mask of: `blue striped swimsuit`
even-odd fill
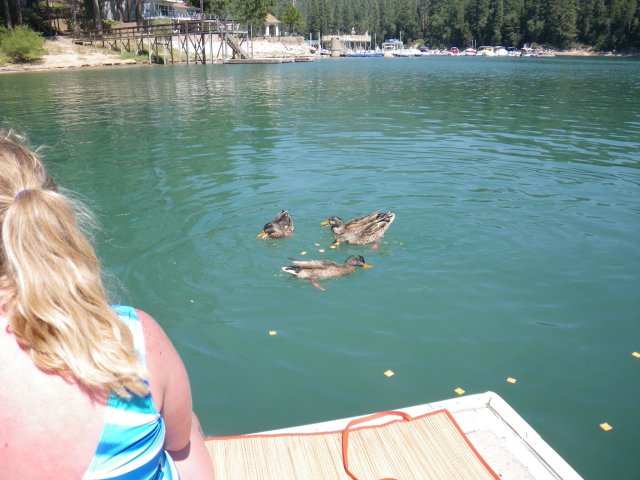
[[[173,461],[169,455],[163,448],[165,436],[165,425],[153,402],[150,394],[144,397],[133,396],[129,399],[123,399],[111,392],[105,412],[103,429],[99,443],[89,468],[82,480],[101,480],[105,479],[120,480],[178,480],[179,476]],[[132,307],[116,305],[114,308],[122,322],[126,324],[133,334],[135,350],[142,362],[146,364],[144,338],[141,323]]]

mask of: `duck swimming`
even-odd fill
[[[374,243],[381,239],[395,218],[395,214],[391,212],[381,213],[376,211],[371,214],[353,219],[345,223],[340,217],[334,216],[320,223],[323,226],[331,226],[332,232],[336,235],[336,239],[334,243],[338,244],[343,242],[351,244],[362,245]]]
[[[272,221],[264,225],[263,229],[257,236],[257,238],[280,238],[293,236],[294,230],[293,221],[286,210],[282,210]]]
[[[324,290],[321,286],[317,284],[317,280],[347,275],[353,272],[357,267],[368,268],[372,268],[371,264],[367,264],[362,256],[358,255],[348,256],[342,265],[329,260],[300,260],[292,259],[292,265],[284,267],[281,270],[298,278],[309,279],[314,287]]]

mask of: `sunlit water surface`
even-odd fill
[[[34,145],[46,145],[45,158],[60,183],[82,195],[100,217],[104,230],[97,237],[97,249],[112,278],[113,299],[148,310],[163,325],[184,359],[191,378],[195,406],[207,434],[220,435],[266,430],[446,399],[460,386],[470,394],[493,390],[502,396],[586,479],[638,479],[640,474],[638,399],[640,395],[640,361],[630,354],[640,350],[640,61],[621,59],[545,59],[414,58],[410,59],[357,59],[283,65],[139,67],[0,75],[0,122],[27,133]],[[398,214],[379,249],[344,246],[330,250],[331,234],[319,224],[331,214],[349,218],[378,209]],[[348,254],[362,254],[375,268],[324,282],[325,292],[288,276],[279,268],[305,250],[308,258],[344,259]],[[281,209],[289,209],[296,225],[296,237],[277,241],[258,241],[259,230]],[[615,428],[606,434],[597,425],[606,421]]]

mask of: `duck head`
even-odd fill
[[[336,216],[332,216],[322,222],[321,221],[321,226],[325,227],[327,226],[331,226],[331,230],[335,233],[337,233],[342,230],[345,224],[342,218]]]
[[[359,255],[351,255],[345,260],[345,264],[352,265],[352,266],[366,268],[364,269],[372,268],[372,265],[367,263],[366,262],[363,256]]]
[[[262,231],[257,235],[257,238],[271,237],[273,235],[277,235],[280,231],[272,222],[265,224]]]

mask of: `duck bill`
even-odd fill
[[[328,220],[324,220],[326,221],[322,221],[320,225],[323,227],[329,226],[330,224]]]
[[[257,236],[257,238],[262,238],[266,236],[268,234],[264,231],[260,232]]]
[[[370,269],[374,267],[373,266],[372,264],[365,263],[362,268],[366,269]]]

